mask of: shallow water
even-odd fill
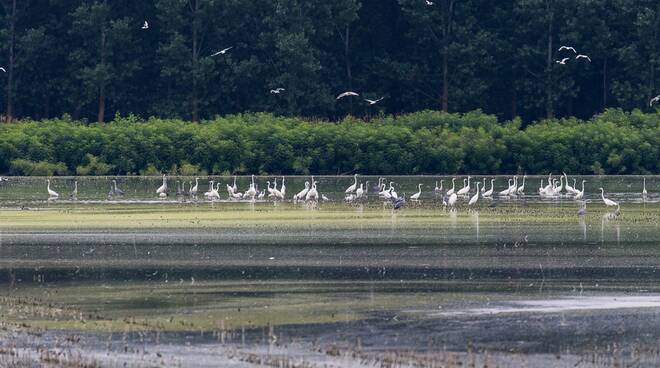
[[[660,206],[652,201],[640,202],[633,192],[617,194],[624,199],[620,214],[611,213],[597,201],[589,202],[587,216],[576,216],[578,205],[568,198],[545,202],[533,197],[510,199],[493,208],[483,205],[472,211],[462,206],[455,212],[444,210],[433,198],[395,213],[375,199],[358,206],[341,203],[313,205],[279,203],[173,203],[170,207],[136,201],[55,203],[36,198],[30,200],[34,209],[22,212],[12,207],[21,200],[6,199],[0,215],[0,307],[1,321],[0,363],[38,365],[47,361],[98,363],[109,366],[181,365],[210,366],[297,365],[351,367],[374,366],[594,366],[658,366],[660,349]]]

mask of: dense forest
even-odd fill
[[[153,118],[144,120],[135,116],[117,117],[109,124],[85,124],[65,118],[0,125],[0,172],[16,175],[71,175],[158,174],[162,172],[191,175],[218,174],[375,174],[530,173],[566,172],[588,174],[644,174],[660,172],[660,113],[627,112],[611,109],[586,121],[573,118],[538,121],[523,127],[520,119],[504,121],[477,111],[464,114],[429,111],[374,118],[368,121],[349,117],[334,122],[275,116],[267,113],[236,114],[197,123]]]
[[[520,117],[523,126],[537,119],[574,116],[586,120],[610,107],[650,111],[649,100],[660,92],[660,3],[656,0],[434,0],[431,6],[424,0],[111,0],[0,0],[0,54],[1,112],[5,120],[55,118],[68,114],[75,120],[90,122],[112,120],[116,114],[197,121],[229,114],[265,112],[283,116],[339,120],[350,114],[362,118],[432,109],[450,112],[465,112],[479,109],[504,121]],[[591,58],[576,59],[572,50],[558,50],[564,44]],[[360,97],[334,98],[348,89],[360,93]],[[371,106],[362,98],[385,99]],[[281,94],[269,93],[274,88],[285,88]],[[224,55],[216,52],[231,47]],[[566,64],[556,62],[568,57]]]

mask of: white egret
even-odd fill
[[[362,197],[364,193],[363,185],[361,182],[360,185],[357,189],[356,191],[355,198],[358,199]]]
[[[568,60],[570,60],[570,58],[564,58],[561,60],[556,60],[556,63],[561,65],[565,65]]]
[[[160,195],[162,193],[166,193],[167,191],[167,187],[166,176],[167,175],[163,174],[163,180],[162,184],[156,191],[156,193]]]
[[[601,191],[601,197],[606,206],[611,207],[612,207],[616,206],[617,208],[619,207],[619,203],[604,197],[604,190],[602,187],[598,189],[602,190]]]
[[[234,193],[238,192],[238,188],[236,182],[237,178],[235,175],[233,178],[233,184],[232,188]]]
[[[354,178],[355,182],[345,190],[345,193],[351,193],[355,191],[356,191],[357,187],[357,174],[354,174]]]
[[[46,181],[48,184],[46,188],[48,191],[48,195],[52,198],[56,198],[60,196],[57,192],[51,189],[50,188],[50,179],[46,180]]]
[[[211,55],[212,57],[214,56],[227,54],[226,53],[233,48],[233,46],[231,46],[216,52]]]
[[[507,189],[503,190],[498,193],[499,196],[508,196],[510,192],[510,189],[512,184],[512,180],[510,179],[508,179],[508,184]]]
[[[124,191],[119,188],[118,187],[116,182],[117,181],[113,179],[112,181],[113,185],[113,190],[115,195],[119,195],[122,196],[124,195]]]
[[[435,3],[429,0],[425,0],[427,6],[433,6],[434,4]]]
[[[575,48],[574,47],[566,46],[561,46],[558,50],[558,51],[567,50],[573,51],[576,55],[577,53],[577,52]]]
[[[571,186],[570,185],[568,182],[568,178],[566,173],[563,173],[564,175],[565,180],[566,184],[565,183],[565,188],[568,194],[569,193],[574,194],[577,192],[575,188]]]
[[[351,91],[347,91],[347,92],[342,93],[336,97],[336,100],[338,100],[348,96],[359,96],[359,94]]]
[[[481,186],[480,190],[482,194],[485,192],[486,188],[486,179],[485,177],[483,178],[482,187]]]
[[[455,204],[456,204],[457,198],[458,198],[456,193],[452,193],[449,197],[447,203],[450,207],[454,208]]]
[[[145,20],[141,28],[141,29],[145,30],[149,28],[149,25],[147,21]]]
[[[642,196],[645,197],[647,196],[647,190],[645,184],[645,176],[643,179],[643,185]]]
[[[321,197],[322,200],[325,201],[329,201],[329,198],[324,194],[322,194]]]
[[[422,184],[418,184],[418,192],[410,196],[410,199],[414,201],[418,201],[421,195],[421,190]]]
[[[649,102],[649,106],[652,107],[653,105],[654,104],[660,102],[660,95],[655,96],[657,97],[652,98]],[[0,68],[1,69],[4,71],[4,68]]]
[[[468,203],[469,206],[475,205],[478,200],[480,194],[479,187],[480,183],[478,181],[476,184],[477,190],[475,194],[471,197]]]
[[[4,72],[5,74],[7,72],[5,68],[4,67],[0,67],[0,71]]]
[[[493,177],[491,180],[491,186],[489,190],[484,192],[482,196],[484,197],[488,197],[492,196],[492,195],[494,191],[494,183],[495,179]]]
[[[462,195],[460,196],[466,195],[469,193],[470,189],[470,182],[471,176],[468,176],[467,180],[467,184],[462,189],[457,192],[457,195]]]
[[[574,198],[575,200],[579,200],[583,198],[584,197],[584,193],[585,189],[584,190],[584,185],[586,181],[587,180],[582,180],[582,189],[581,191],[577,190]]]
[[[304,199],[307,193],[310,189],[310,185],[309,181],[305,181],[305,188],[301,190],[301,191],[294,195],[294,199]]]
[[[315,200],[315,201],[318,200],[318,193],[316,185],[316,181],[313,180],[313,176],[312,178],[312,182],[310,190],[307,193],[305,199],[306,201]]]
[[[455,183],[456,177],[452,178],[452,188],[445,193],[447,194],[445,195],[450,196],[455,193]]]
[[[271,89],[270,92],[272,94],[280,94],[280,93],[285,91],[285,89],[283,88],[277,88],[275,89]]]
[[[390,196],[395,199],[399,198],[397,193],[394,189],[393,184],[393,182],[390,182],[389,191]]]
[[[523,175],[523,180],[522,185],[517,188],[516,192],[521,195],[525,195],[524,194],[525,185],[526,175]]]
[[[389,199],[391,199],[391,194],[390,194],[389,190],[385,190],[386,184],[384,183],[382,183],[380,192],[378,193],[380,198]]]
[[[373,105],[384,99],[384,97],[381,97],[381,98],[374,100],[368,99],[364,99],[369,105]]]
[[[189,192],[191,196],[196,196],[198,192],[198,183],[199,179],[197,176],[195,179],[195,184],[194,186],[190,188]]]
[[[580,59],[585,59],[589,61],[590,63],[591,61],[591,59],[586,55],[580,54],[578,55],[577,55],[575,59],[577,60]]]
[[[285,179],[286,178],[282,177],[282,182],[279,192],[280,190],[281,195],[282,195],[281,199],[284,199],[286,196],[286,190]]]

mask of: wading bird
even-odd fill
[[[163,174],[163,180],[162,184],[156,191],[156,193],[160,195],[164,193],[166,194],[167,190],[168,186],[167,188],[166,176],[167,175]]]
[[[575,59],[577,60],[580,59],[585,59],[590,62],[591,62],[591,59],[586,55],[581,54],[577,55]]]
[[[231,46],[216,52],[211,55],[212,57],[214,56],[223,55],[227,53],[227,52],[233,48],[233,46]]]
[[[117,195],[123,196],[124,195],[124,191],[118,188],[116,181],[117,180],[112,180],[113,186],[114,194]]]
[[[645,184],[645,176],[643,179],[643,185],[642,196],[645,197],[647,196],[647,190]]]
[[[50,198],[55,198],[59,197],[59,194],[50,188],[50,181],[48,178],[47,183],[47,191],[49,195]]]
[[[482,197],[491,197],[493,195],[494,189],[494,184],[495,178],[491,179],[491,186],[489,190],[483,193]]]
[[[619,203],[604,197],[604,190],[602,187],[598,189],[602,190],[601,191],[601,197],[603,201],[607,207],[617,207],[618,210],[619,206]]]
[[[457,192],[457,195],[461,196],[466,195],[469,193],[470,189],[470,184],[471,176],[468,176],[467,180],[467,184],[461,189]]]
[[[587,180],[582,180],[582,189],[581,191],[577,190],[574,198],[576,200],[580,200],[584,197],[584,193],[585,189],[584,190],[584,185],[586,181]]]
[[[421,192],[422,184],[418,184],[418,192],[410,196],[410,199],[413,201],[418,201],[421,195]]]
[[[374,100],[368,99],[364,99],[369,105],[373,105],[384,99],[384,97],[381,97],[381,98]]]
[[[336,97],[336,100],[338,100],[348,96],[359,96],[359,94],[351,91],[347,91],[347,92],[342,93]]]
[[[75,200],[77,199],[78,189],[78,184],[77,180],[75,181],[74,182],[74,188],[70,195],[70,199]]]
[[[195,185],[191,187],[190,191],[189,191],[191,196],[196,196],[198,191],[198,182],[199,178],[197,176],[195,179]]]
[[[455,182],[456,178],[452,178],[452,188],[445,193],[447,194],[445,195],[450,196],[455,193]]]
[[[478,181],[476,184],[477,189],[476,193],[472,196],[468,203],[469,206],[471,206],[477,203],[479,196],[480,192],[479,191],[479,187],[480,183]]]
[[[356,191],[357,187],[357,174],[354,174],[354,183],[345,190],[345,193],[351,193],[355,191]]]
[[[294,200],[303,199],[305,198],[307,193],[310,189],[310,185],[309,181],[305,181],[305,188],[301,190],[301,191],[294,195]]]

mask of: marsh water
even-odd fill
[[[13,178],[0,184],[0,284],[3,288],[0,297],[0,360],[4,365],[29,366],[69,364],[83,366],[329,366],[340,367],[577,366],[600,367],[629,366],[654,367],[660,365],[660,213],[658,177],[646,177],[647,197],[641,197],[642,177],[588,177],[586,204],[578,203],[567,196],[547,199],[534,195],[541,177],[534,177],[528,195],[480,201],[475,209],[462,204],[452,212],[433,194],[434,181],[448,178],[395,177],[398,192],[414,193],[418,182],[423,184],[422,200],[396,211],[373,195],[361,202],[345,203],[342,189],[353,183],[353,178],[321,177],[319,187],[330,199],[319,203],[211,201],[172,197],[162,200],[152,194],[162,179],[118,178],[127,195],[106,199],[104,189],[112,178],[78,178],[80,195],[73,201],[63,194],[75,178],[53,179],[63,199],[48,200],[43,178]],[[599,200],[601,186],[621,204],[619,212],[605,207]],[[285,178],[289,192],[297,192],[307,178]],[[576,210],[586,205],[586,215],[578,216]],[[249,178],[239,178],[239,185],[246,188]],[[506,179],[497,178],[500,187],[506,187]]]

